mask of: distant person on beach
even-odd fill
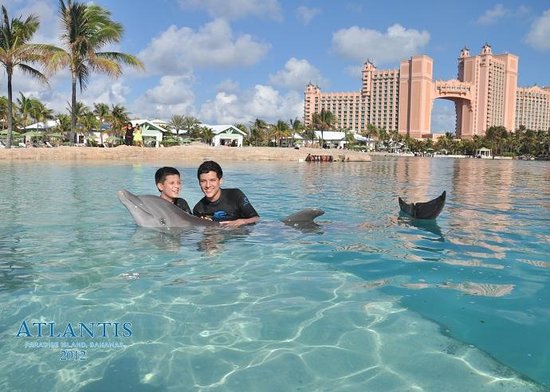
[[[205,161],[198,168],[197,175],[200,187],[205,196],[196,204],[193,210],[193,214],[202,218],[220,222],[221,226],[236,227],[255,223],[259,221],[260,217],[243,192],[239,189],[221,189],[223,173],[221,166],[217,163],[213,161]]]
[[[142,147],[144,146],[143,141],[142,131],[140,127],[141,126],[136,126],[136,127],[133,134],[133,145],[136,146]]]
[[[134,128],[131,122],[128,122],[126,126],[125,139],[125,144],[129,146],[132,146],[133,142],[133,138]]]
[[[155,174],[155,182],[160,194],[161,198],[174,204],[187,213],[191,214],[191,210],[186,200],[179,197],[181,186],[181,179],[180,172],[173,167],[160,167]]]

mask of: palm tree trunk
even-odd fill
[[[103,117],[100,117],[100,123],[99,128],[100,140],[101,146],[102,148],[104,144],[103,135],[103,131],[102,126],[104,121]]]
[[[12,143],[13,121],[13,113],[12,90],[12,73],[10,69],[7,69],[8,89],[8,126],[7,143],[6,148],[11,148]]]
[[[69,139],[69,143],[70,145],[74,145],[75,141],[76,129],[77,118],[76,117],[76,101],[77,103],[76,94],[76,76],[74,75],[72,76],[71,93],[72,94],[71,101],[71,126]]]

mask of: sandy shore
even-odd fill
[[[307,148],[296,149],[292,148],[260,147],[213,147],[202,144],[191,144],[193,145],[159,148],[146,148],[123,146],[111,148],[78,147],[28,148],[22,148],[0,149],[0,162],[11,161],[31,160],[48,161],[57,160],[62,161],[81,160],[110,161],[115,160],[132,162],[165,160],[170,161],[201,161],[205,160],[230,161],[297,161],[305,159],[308,153],[314,155],[332,155],[334,160],[340,160],[343,156],[344,160],[357,161],[370,161],[371,157],[366,153],[335,149],[327,150]]]

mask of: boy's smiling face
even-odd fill
[[[174,202],[174,199],[178,198],[181,188],[181,180],[179,175],[174,174],[170,175],[167,175],[163,183],[158,183],[157,186],[161,193],[160,197],[171,202]]]
[[[208,200],[212,202],[218,200],[221,194],[221,190],[220,188],[222,180],[218,178],[217,173],[213,171],[208,171],[210,172],[200,174],[199,179],[199,184],[202,191]]]

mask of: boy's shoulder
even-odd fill
[[[238,188],[222,188],[222,193],[229,194],[243,194],[243,192]]]

